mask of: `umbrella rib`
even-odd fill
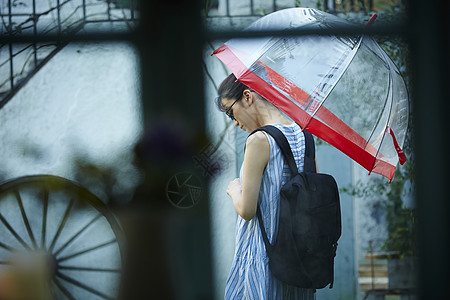
[[[37,244],[33,233],[31,227],[26,213],[24,207],[22,199],[20,194],[19,191],[15,190],[14,189],[14,193],[19,206],[21,212],[22,218],[26,227],[28,234],[35,249],[37,248]]]
[[[374,127],[368,139],[367,140],[365,147],[364,145],[364,149],[365,149],[372,137],[375,132],[375,130],[380,122],[381,120],[382,114],[386,107],[388,100],[389,96],[389,92],[388,92],[385,98],[384,104],[380,114]],[[388,90],[390,89],[391,85],[391,75],[389,71],[388,86]],[[388,119],[389,121],[389,118]],[[377,153],[378,155],[378,152]]]
[[[377,153],[376,153],[372,169],[372,171],[374,167],[377,160],[378,159],[376,159],[379,153],[379,151],[381,147],[381,145],[385,137],[386,133],[386,128],[384,128],[383,133],[383,135],[381,141],[380,146],[377,150]],[[389,124],[390,116],[391,116],[393,101],[394,103],[393,99],[391,99],[391,103],[387,120],[385,127]],[[392,84],[392,75],[389,68],[389,86],[393,85]],[[382,53],[384,55],[385,55],[383,51]],[[389,94],[388,92],[388,96],[389,98]]]
[[[330,111],[324,106],[321,106],[321,109],[316,110],[315,116],[325,121],[326,120],[333,122],[337,122],[338,123],[346,128],[348,137],[349,138],[353,139],[355,144],[362,149],[368,145],[372,146],[375,152],[376,148],[369,144],[367,144],[367,141],[356,132]],[[308,123],[314,118],[306,112],[305,112],[308,116],[308,120],[307,124],[303,124],[305,129],[307,129]],[[280,76],[277,72],[271,69],[267,65],[266,68],[270,70],[275,76]],[[287,99],[285,95],[279,94],[283,97]],[[292,115],[291,118],[295,119]],[[367,168],[369,171],[368,167]]]
[[[325,77],[325,78],[329,78],[330,73],[331,74],[336,75],[332,73],[332,70],[335,70],[342,66],[348,54],[348,52],[343,53],[341,56],[334,66],[328,71]],[[344,68],[344,69],[340,75],[336,80],[339,81],[339,80],[347,70],[356,55],[356,52],[359,48],[362,42],[362,37],[361,37],[359,38],[358,39],[358,46],[357,50],[350,50],[354,52],[354,53],[351,58],[350,62]],[[335,85],[331,87],[331,88],[324,96],[323,100],[320,104],[315,110],[311,116],[311,118],[315,116],[318,111],[323,105],[332,91],[334,90]],[[328,82],[323,82],[323,80],[317,85],[316,89],[319,89],[321,85],[328,84]],[[305,112],[307,110],[311,104],[311,102],[310,101],[305,108]]]
[[[386,61],[372,49],[368,47],[367,48],[368,50],[380,60],[385,67],[389,70],[390,70],[390,67],[388,63],[386,63]]]
[[[389,72],[389,77],[388,84],[389,82],[388,90],[388,92],[391,86],[391,73],[390,71],[391,69],[388,63],[372,49],[370,48],[367,49],[374,55],[385,65]],[[375,126],[370,135],[364,148],[365,150],[365,148],[369,142],[375,131],[375,129],[378,125],[381,120],[382,112],[385,110],[389,95],[389,91],[386,96],[386,97],[383,108],[378,118]],[[381,50],[382,56],[384,51],[382,51]],[[375,154],[378,154],[378,150],[377,153]],[[383,137],[384,139],[384,134]]]

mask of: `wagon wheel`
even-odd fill
[[[48,275],[51,297],[55,299],[114,299],[118,297],[123,257],[123,252],[121,248],[121,232],[119,224],[101,201],[86,189],[75,183],[63,178],[47,175],[37,175],[18,178],[0,185],[0,271],[8,272],[17,263],[35,257],[40,257]]]

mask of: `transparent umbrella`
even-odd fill
[[[257,92],[284,112],[303,128],[340,150],[368,170],[382,175],[392,180],[398,161],[402,164],[407,160],[402,148],[407,130],[409,111],[409,101],[404,81],[396,66],[380,46],[371,37],[362,35],[346,36],[324,35],[309,35],[307,36],[272,36],[248,39],[240,38],[231,39],[213,52],[235,74],[237,79]],[[354,25],[338,17],[315,9],[292,8],[275,12],[261,18],[249,26],[246,30],[286,30],[303,27],[314,28],[332,28],[343,25],[350,26]]]

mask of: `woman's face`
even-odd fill
[[[249,105],[249,98],[246,98],[245,93],[239,100],[228,98],[223,98],[222,103],[228,110],[227,114],[233,121],[235,126],[239,127],[244,130],[250,133],[257,128],[255,121],[253,117],[251,105]]]

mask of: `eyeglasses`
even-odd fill
[[[237,98],[232,104],[226,111],[225,113],[231,120],[235,121],[236,119],[234,118],[233,111],[231,110],[233,106],[240,98]]]

